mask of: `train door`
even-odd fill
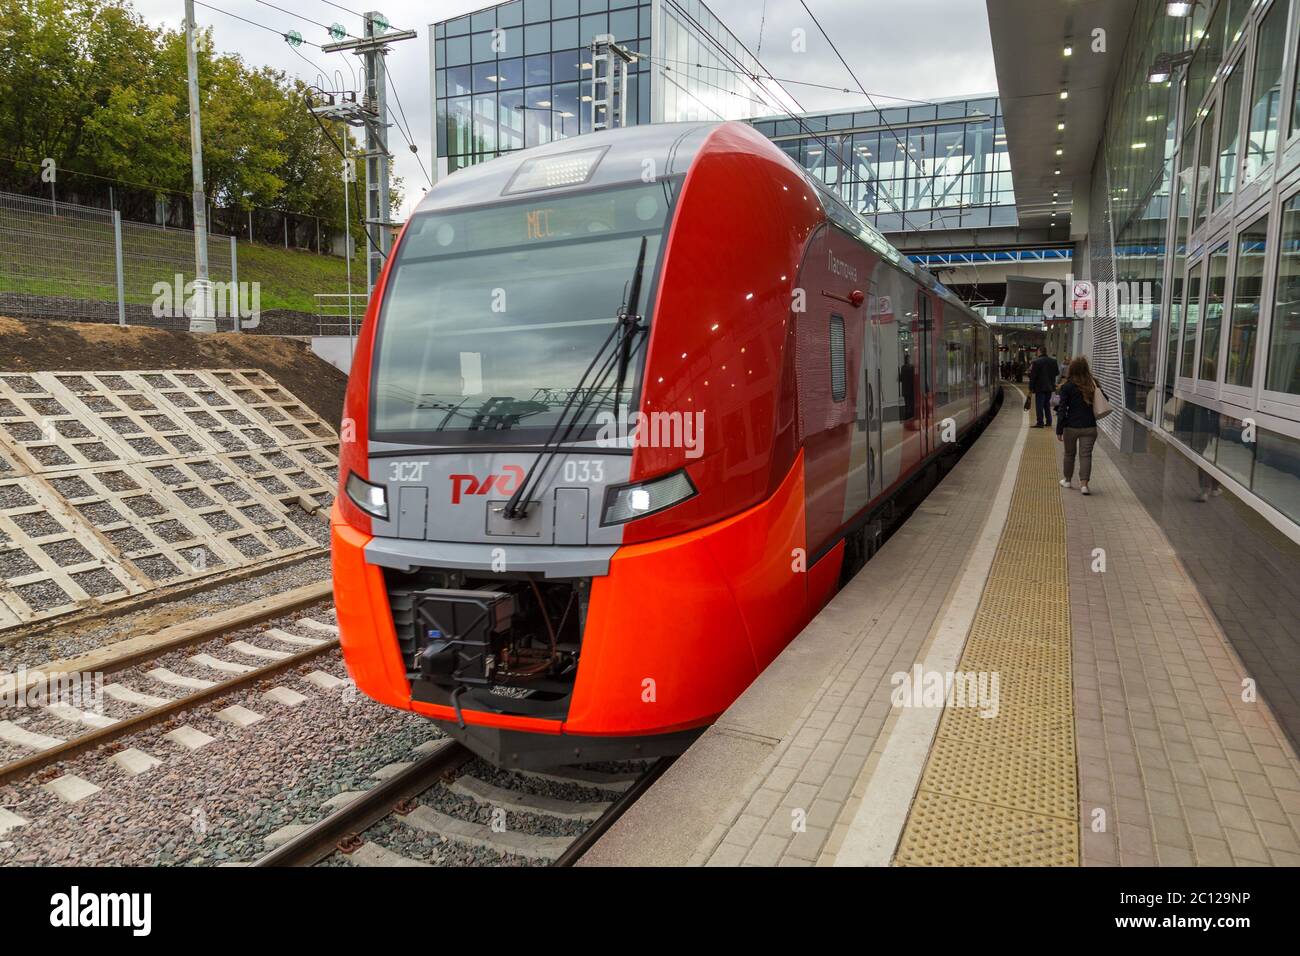
[[[870,497],[874,497],[883,491],[883,460],[882,409],[884,393],[882,379],[882,355],[880,339],[880,311],[876,287],[873,282],[867,300],[867,314],[864,332],[863,383],[866,396],[866,425],[868,448],[868,464],[870,480]]]
[[[855,316],[847,342],[851,352],[848,367],[850,380],[847,384],[850,398],[853,402],[853,423],[847,481],[842,519],[845,523],[863,509],[880,490],[880,443],[878,331],[876,320],[877,309],[875,293],[868,293],[861,311]]]
[[[925,459],[934,449],[933,419],[934,413],[933,374],[934,348],[935,344],[933,340],[934,326],[931,303],[928,296],[922,291],[918,291],[915,318],[915,340],[917,350],[915,384],[915,404],[918,419],[917,427],[921,436],[921,457]]]

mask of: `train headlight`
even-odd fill
[[[387,521],[388,515],[388,506],[385,486],[370,483],[358,476],[355,472],[351,472],[346,483],[346,492],[353,503],[364,512],[374,517]]]
[[[693,497],[698,493],[684,469],[667,475],[641,483],[612,487],[606,493],[602,521],[603,525],[621,524],[660,511]]]

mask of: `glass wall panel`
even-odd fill
[[[1212,252],[1209,259],[1203,326],[1201,336],[1201,356],[1198,379],[1202,382],[1213,382],[1217,380],[1217,373],[1229,257],[1229,246],[1225,242]]]
[[[1300,395],[1300,193],[1288,199],[1283,206],[1274,291],[1274,302],[1269,339],[1267,369],[1265,388],[1271,391]]]
[[[1254,363],[1266,258],[1266,244],[1268,233],[1268,216],[1263,216],[1240,234],[1237,246],[1237,258],[1227,350],[1226,384],[1247,387],[1253,384]]]
[[[1213,136],[1215,115],[1212,107],[1207,112],[1201,122],[1199,141],[1198,164],[1197,171],[1195,229],[1199,229],[1205,223],[1209,209],[1209,201],[1213,184]]]
[[[1240,107],[1243,93],[1245,72],[1239,60],[1231,70],[1224,87],[1222,102],[1222,115],[1219,133],[1218,166],[1216,185],[1215,208],[1231,196],[1235,188],[1239,160],[1240,120]]]
[[[1252,490],[1271,505],[1294,521],[1300,522],[1300,441],[1260,428],[1257,433],[1256,460]]]
[[[1255,65],[1252,83],[1250,125],[1246,151],[1245,176],[1251,177],[1265,166],[1271,164],[1276,149],[1283,73],[1288,4],[1283,0],[1274,4],[1262,22],[1257,35]]]
[[[1188,290],[1184,312],[1182,343],[1182,352],[1180,361],[1179,376],[1183,378],[1191,378],[1194,374],[1194,360],[1198,322],[1200,312],[1205,263],[1202,261],[1193,267],[1188,279]]]

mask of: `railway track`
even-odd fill
[[[519,771],[510,775],[520,782],[539,781],[604,792],[605,800],[565,800],[505,787],[463,768],[475,758],[469,750],[450,739],[439,740],[418,760],[312,825],[305,826],[252,865],[260,867],[313,866],[340,853],[343,860],[361,865],[437,866],[437,861],[409,858],[367,838],[367,830],[389,820],[440,842],[479,848],[510,858],[555,866],[572,866],[671,764],[673,758],[664,758],[634,772],[612,773],[579,768],[560,768],[555,774]],[[438,810],[428,796],[438,789],[491,811],[493,825],[478,823]],[[512,825],[512,817],[546,817],[587,825],[574,835],[543,837]]]
[[[34,707],[10,698],[0,710],[0,740],[7,756],[0,764],[0,786],[14,783],[51,766],[150,727],[176,719],[185,712],[257,684],[329,654],[338,648],[337,628],[332,621],[332,611],[317,587],[236,613],[216,615],[206,622],[112,645],[82,661],[55,662],[44,668],[9,676],[9,692],[39,701]],[[68,674],[96,684],[68,689]],[[335,686],[343,682],[322,673]],[[82,709],[93,695],[92,709]],[[116,716],[106,713],[109,700]],[[81,663],[94,670],[76,669]],[[111,684],[103,678],[114,674]]]

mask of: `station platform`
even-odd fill
[[[1096,443],[1090,497],[1059,486],[1061,449],[1052,429],[1035,429],[1011,386],[1001,410],[978,441],[868,564],[742,695],[580,861],[580,865],[1300,865],[1300,763],[1296,749],[1151,517],[1120,474],[1105,436]]]

